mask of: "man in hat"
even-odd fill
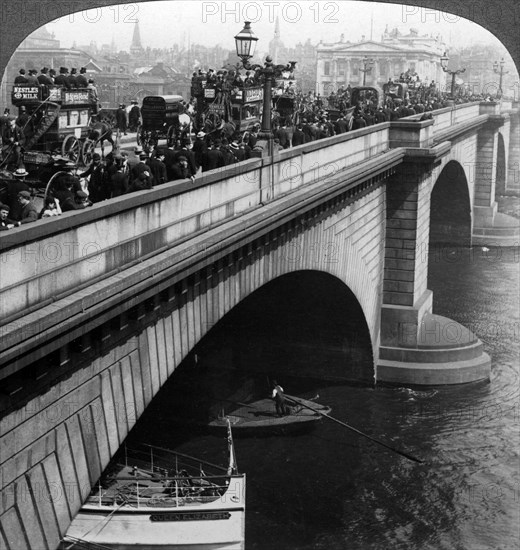
[[[69,88],[77,88],[77,68],[71,68],[70,74],[68,77]]]
[[[236,162],[236,158],[234,154],[230,149],[229,143],[227,139],[228,138],[222,138],[221,142],[220,149],[224,157],[224,165],[227,166]]]
[[[173,176],[172,180],[187,179],[189,178],[193,182],[195,178],[189,169],[188,160],[184,155],[177,156],[177,160],[173,166],[172,171],[173,169]]]
[[[132,167],[130,171],[131,189],[132,191],[147,189],[151,189],[153,186],[153,180],[150,168],[147,163],[148,156],[144,151],[135,152],[139,155],[139,162]]]
[[[132,100],[131,103],[132,105],[128,115],[129,119],[129,130],[132,132],[136,132],[140,121],[140,109],[137,100]]]
[[[16,119],[11,119],[8,124],[5,124],[1,135],[2,141],[3,162],[10,161],[8,162],[16,168],[21,167],[22,156],[21,153],[21,145],[25,139],[22,131],[16,123]]]
[[[55,83],[53,81],[48,75],[48,69],[47,67],[43,67],[40,72],[40,74],[37,78],[40,85],[51,86]]]
[[[10,207],[10,217],[16,221],[20,219],[21,215],[21,206],[18,200],[18,193],[21,191],[29,191],[30,188],[25,181],[25,177],[29,174],[24,168],[18,168],[13,173],[13,178],[5,181],[5,194],[2,201]]]
[[[276,138],[278,138],[281,148],[285,149],[289,148],[290,144],[290,137],[287,128],[287,123],[285,119],[282,119],[281,126],[277,130],[275,134],[274,134]]]
[[[18,193],[18,201],[21,206],[21,211],[20,218],[17,222],[18,226],[36,221],[38,218],[38,214],[37,210],[35,206],[31,200],[31,196],[30,192],[25,190]]]
[[[36,74],[37,76],[37,70],[35,69],[31,69],[28,71],[27,80],[27,85],[35,86],[35,87],[39,86],[39,83]]]
[[[86,208],[93,205],[92,201],[89,200],[89,196],[85,191],[81,190],[77,190],[74,199],[76,207],[77,210]]]
[[[167,181],[167,177],[166,166],[164,162],[165,156],[164,150],[160,149],[156,149],[154,153],[148,162],[152,176],[154,181],[154,185],[162,184]]]
[[[275,402],[276,412],[281,417],[290,414],[290,412],[287,406],[285,399],[284,390],[274,379],[273,384],[273,388],[272,392],[271,397]]]
[[[86,171],[78,175],[79,178],[88,178],[88,191],[90,200],[95,203],[109,198],[110,194],[110,191],[108,183],[108,178],[104,164],[101,161],[101,155],[97,152],[93,154],[91,163]]]
[[[35,128],[33,118],[27,112],[25,106],[22,105],[19,109],[19,115],[16,120],[16,125],[20,130],[23,135],[22,145],[26,143],[28,139],[29,139],[33,136],[35,132]]]
[[[114,157],[114,163],[110,171],[109,183],[110,191],[110,198],[118,197],[128,192],[129,182],[129,174],[128,167],[125,161],[125,156],[122,154],[116,154]]]
[[[15,85],[20,84],[26,84],[27,82],[26,72],[23,68],[19,70],[19,74],[15,77],[14,82]]]
[[[386,122],[386,117],[382,106],[380,106],[374,113],[375,123],[377,124],[381,123]]]
[[[353,117],[354,119],[352,127],[353,131],[354,130],[366,127],[367,125],[365,118],[363,116],[362,109],[358,108],[356,108],[356,112],[355,110]]]
[[[231,152],[234,156],[236,160],[236,162],[240,162],[246,159],[246,154],[244,148],[240,146],[237,140],[233,140],[229,145],[229,148]]]
[[[118,129],[125,135],[127,135],[127,113],[124,104],[119,104],[119,107],[116,112],[116,124]]]
[[[57,86],[62,86],[66,88],[70,88],[68,77],[68,69],[64,67],[61,67],[59,73],[56,77],[53,83]]]
[[[59,181],[53,184],[53,191],[55,198],[59,200],[62,212],[73,211],[84,207],[78,207],[76,199],[76,194],[78,191],[82,191],[79,179],[71,173],[60,176]]]
[[[85,67],[81,67],[79,75],[76,78],[76,87],[79,88],[86,88],[88,84],[88,82],[86,76],[86,71],[87,71]]]
[[[196,136],[196,139],[192,147],[192,151],[194,155],[196,165],[199,169],[202,165],[203,159],[204,154],[206,153],[208,149],[207,144],[205,138],[206,134],[202,131],[199,131]]]
[[[222,167],[225,165],[225,161],[224,156],[220,149],[221,147],[221,141],[217,139],[213,143],[210,149],[207,150],[203,156],[202,163],[202,168],[203,172],[214,169]]]
[[[296,129],[294,130],[292,140],[292,144],[293,146],[297,146],[305,143],[305,134],[303,133],[302,126],[298,125]]]
[[[0,204],[0,231],[8,230],[13,228],[17,225],[16,221],[9,218],[10,207],[4,204]]]
[[[185,156],[187,159],[190,171],[192,175],[196,174],[198,170],[198,166],[192,148],[191,142],[187,139],[183,139],[181,142],[180,148],[175,152],[175,156],[174,161],[180,156]]]
[[[49,77],[52,81],[54,85],[55,82],[55,79],[57,74],[55,69],[51,68],[52,69],[49,69]]]

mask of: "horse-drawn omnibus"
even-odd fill
[[[141,110],[141,123],[137,130],[137,143],[147,151],[153,146],[157,145],[160,139],[166,139],[168,146],[172,145],[178,139],[188,132],[191,132],[191,117],[184,111],[182,95],[158,95],[156,96],[147,96],[143,98]]]
[[[51,152],[59,150],[63,156],[76,163],[88,162],[88,152],[93,151],[98,144],[99,139],[92,139],[91,126],[93,114],[98,111],[97,101],[89,88],[68,89],[58,86],[35,86],[27,84],[18,84],[13,86],[12,95],[12,103],[20,112],[25,111],[21,128],[24,138],[22,143],[24,164],[29,171],[49,162]],[[112,117],[110,110],[102,110],[97,113],[97,120],[106,127],[107,133],[111,133]]]
[[[262,86],[237,87],[227,91],[221,91],[212,84],[206,84],[203,89],[203,100],[198,103],[198,107],[201,111],[197,115],[205,132],[208,133],[219,129],[226,123],[234,125],[235,131],[243,132],[251,129],[255,124],[260,123],[261,119],[263,99],[263,90]]]

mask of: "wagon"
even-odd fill
[[[197,103],[197,118],[200,122],[200,127],[207,132],[217,131],[223,127],[224,123],[231,123],[237,132],[243,132],[250,129],[255,125],[260,123],[263,99],[263,90],[262,86],[236,87],[227,91],[219,92],[214,83],[203,83]]]
[[[179,95],[159,95],[144,97],[141,109],[141,122],[137,130],[137,144],[147,151],[152,147],[158,144],[160,139],[166,139],[168,147],[174,143],[186,129],[186,125],[191,128],[191,119],[187,113],[184,113],[183,101],[183,97]]]
[[[57,86],[34,86],[26,84],[12,86],[12,103],[17,107],[24,107],[29,118],[24,131],[26,138],[23,149],[27,152],[36,152],[49,153],[54,150],[59,149],[63,155],[76,162],[80,160],[81,150],[81,141],[86,138],[91,114],[95,103],[90,89],[67,89]]]

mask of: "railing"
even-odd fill
[[[220,500],[224,505],[226,502],[225,495],[230,488],[232,479],[243,479],[243,474],[231,474],[223,467],[177,452],[150,446],[144,446],[140,449],[127,449],[121,450],[93,489],[86,502],[87,505],[103,507],[148,508],[198,506]]]

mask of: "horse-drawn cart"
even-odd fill
[[[176,140],[180,138],[187,133],[191,132],[191,117],[184,110],[182,103],[184,98],[179,95],[160,95],[156,96],[148,96],[143,99],[141,110],[141,117],[142,121],[137,130],[137,144],[141,146],[145,151],[149,151],[152,147],[158,145],[159,139],[166,139],[168,147],[174,144]]]
[[[23,138],[21,142],[24,164],[29,171],[47,162],[50,157],[51,152],[58,150],[65,157],[77,164],[88,161],[86,150],[93,151],[99,142],[91,138],[91,122],[93,113],[97,110],[97,104],[89,88],[68,89],[57,86],[36,86],[24,84],[13,86],[12,97],[12,104],[19,108],[21,115],[18,119]],[[110,120],[110,113],[98,113],[105,119]],[[109,122],[105,125],[110,129],[112,124]]]

